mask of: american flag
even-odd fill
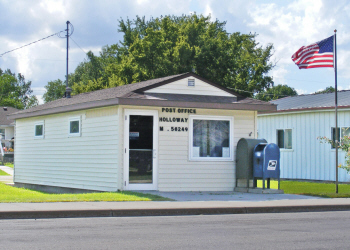
[[[323,67],[333,67],[333,46],[334,36],[329,37],[323,40],[307,46],[303,46],[296,52],[292,55],[292,59],[299,68],[299,69],[303,69]]]

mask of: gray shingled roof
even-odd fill
[[[185,74],[181,74],[177,75],[169,76],[166,77],[154,79],[137,83],[130,84],[116,87],[112,88],[99,90],[80,94],[72,96],[72,98],[63,98],[56,100],[24,110],[18,112],[15,114],[21,114],[43,110],[59,107],[69,106],[77,104],[102,100],[113,99],[124,96],[125,95],[136,90],[167,80],[180,76]]]
[[[148,106],[163,105],[166,101],[169,105],[181,102],[186,103],[205,103],[226,104],[238,105],[237,108],[255,110],[276,110],[275,105],[250,98],[243,97],[236,93],[219,85],[210,82],[193,73],[184,73],[181,74],[154,79],[137,83],[130,84],[117,87],[90,92],[72,96],[71,98],[63,98],[47,103],[25,110],[23,110],[13,114],[12,118],[20,118],[41,115],[46,115],[52,113],[58,113],[75,110],[92,108],[104,106],[121,104],[128,105],[144,105]],[[236,96],[232,97],[200,96],[194,95],[159,94],[157,94],[144,92],[144,90],[184,78],[189,76],[194,76],[205,81]],[[244,107],[241,105],[247,105]]]
[[[7,115],[12,114],[20,110],[17,109],[12,107],[8,107],[6,108],[7,110],[4,109],[4,107],[0,107],[0,126],[3,125],[5,126],[12,125],[13,122],[14,124],[14,120],[12,119],[7,119]]]
[[[298,109],[317,108],[334,108],[335,104],[335,93],[326,93],[324,94],[316,94],[302,95],[290,97],[283,98],[276,100],[269,102],[277,105],[277,111],[284,110]],[[338,106],[350,106],[350,90],[346,90],[344,91],[338,91]]]

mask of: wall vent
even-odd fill
[[[188,86],[193,87],[195,86],[195,79],[188,79]]]

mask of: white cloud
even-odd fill
[[[299,95],[303,95],[308,94],[308,91],[304,89],[296,89],[296,90],[298,94]]]
[[[287,84],[287,80],[286,82],[285,77],[287,75],[288,71],[282,66],[276,66],[270,73],[269,75],[272,75],[274,80],[275,84],[283,84],[281,85]]]
[[[337,52],[337,67],[338,75],[340,75],[344,77],[349,79],[350,78],[349,63],[348,63],[350,60],[350,51],[347,51],[342,49]]]
[[[211,15],[211,20],[215,20],[216,18],[215,16],[214,18],[213,11],[210,6],[211,5],[207,4],[205,9],[204,14],[206,16]]]
[[[104,45],[117,43],[123,37],[118,31],[118,20],[128,18],[133,19],[138,15],[148,18],[169,15],[177,15],[188,14],[190,11],[205,15],[211,14],[212,20],[227,21],[226,26],[228,32],[255,33],[259,34],[256,39],[261,45],[265,46],[270,43],[274,44],[275,51],[272,61],[277,61],[277,67],[270,72],[274,79],[276,84],[286,84],[303,92],[307,86],[309,93],[320,87],[318,82],[324,80],[324,74],[330,74],[328,70],[308,73],[291,69],[294,65],[290,58],[293,53],[300,47],[323,39],[333,34],[334,27],[338,29],[337,37],[338,45],[338,70],[339,82],[341,86],[347,85],[350,74],[347,63],[350,59],[350,31],[348,27],[350,12],[350,3],[346,0],[304,0],[284,1],[272,0],[268,1],[240,0],[231,1],[227,0],[220,1],[210,0],[134,0],[124,1],[106,0],[102,1],[64,0],[37,1],[17,0],[15,1],[0,1],[0,9],[6,10],[0,16],[0,23],[6,23],[0,31],[0,54],[6,51],[31,42],[65,29],[67,19],[73,24],[75,29],[72,37],[86,52],[90,50],[97,54]],[[19,51],[0,58],[0,68],[5,69],[9,68],[16,73],[22,73],[28,80],[32,80],[32,87],[44,87],[50,80],[64,79],[65,73],[65,39],[51,37]],[[70,62],[69,69],[72,73],[76,66],[86,58],[85,53],[70,40]],[[307,79],[312,79],[316,82],[306,84]],[[294,79],[297,84],[293,86],[290,79]],[[311,73],[316,76],[307,78]],[[297,72],[297,76],[292,75]]]
[[[59,15],[64,14],[66,7],[66,3],[62,2],[64,1],[59,1],[55,0],[57,1],[43,1],[39,4],[42,9],[47,11],[47,12],[51,14],[55,14]]]
[[[44,103],[43,96],[44,95],[36,95],[37,100],[38,98],[39,105],[43,104]]]

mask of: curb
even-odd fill
[[[169,216],[192,215],[206,215],[229,214],[245,214],[268,213],[281,213],[304,212],[313,212],[336,211],[346,211],[350,210],[350,205],[314,205],[312,206],[294,206],[262,207],[240,207],[224,208],[220,207],[214,208],[182,208],[154,209],[118,209],[112,210],[108,209],[104,210],[103,209],[95,210],[67,210],[45,211],[12,211],[0,212],[0,219],[34,219],[57,218],[75,218],[98,217],[117,217],[150,216]]]

